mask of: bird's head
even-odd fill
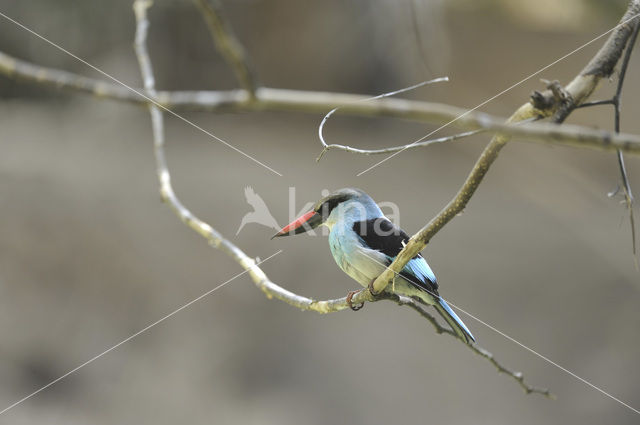
[[[362,219],[369,217],[373,218],[381,213],[378,207],[372,199],[363,190],[352,188],[344,188],[334,192],[316,202],[311,210],[298,218],[283,228],[271,238],[293,235],[306,232],[315,228],[323,224],[328,224],[333,221],[339,219],[339,211],[344,212],[344,207],[349,206],[354,206],[349,210],[354,211],[360,215]]]

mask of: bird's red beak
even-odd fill
[[[314,211],[309,211],[286,226],[277,233],[270,239],[277,237],[286,236],[294,234],[302,233],[312,229],[316,227],[322,223],[322,215]]]

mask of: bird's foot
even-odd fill
[[[373,297],[377,297],[380,294],[376,292],[373,286],[374,282],[375,282],[376,278],[375,278],[371,280],[368,285],[368,289],[370,293]]]
[[[357,304],[356,305],[352,304],[352,297],[361,291],[362,290],[355,290],[353,291],[349,291],[347,295],[346,300],[347,303],[351,309],[351,310],[356,311],[360,310],[364,305],[364,302]]]

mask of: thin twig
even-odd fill
[[[335,149],[342,150],[347,152],[368,155],[373,155],[397,152],[407,149],[407,145],[403,145],[378,149],[361,149],[352,147],[347,145],[330,144],[325,146],[316,160],[319,161],[328,150]],[[423,141],[411,145],[412,148],[425,147],[435,144],[448,142],[475,135],[488,130],[473,130],[471,131],[456,134]]]
[[[620,70],[615,94],[611,99],[603,100],[581,105],[579,107],[606,105],[612,105],[614,108],[614,130],[618,135],[620,132],[620,126],[621,104],[622,91],[626,74],[629,64],[632,52],[640,30],[640,21],[635,23],[634,29],[625,51]],[[632,240],[632,250],[636,267],[638,267],[637,258],[637,242],[633,206],[634,202],[634,198],[624,160],[623,151],[618,149],[616,153],[624,191],[625,199],[625,203],[629,213],[630,224]]]
[[[488,360],[496,367],[499,372],[504,373],[516,380],[527,394],[536,393],[543,395],[550,399],[556,399],[556,396],[547,389],[538,387],[530,386],[524,381],[524,377],[522,373],[508,369],[500,364],[491,353],[476,344],[470,345],[469,346],[474,352]]]
[[[255,97],[256,84],[253,73],[248,63],[248,59],[245,50],[235,35],[231,25],[225,18],[220,0],[195,0],[196,4],[201,12],[206,22],[215,44],[217,48],[233,69],[240,86],[249,93],[249,101]]]
[[[412,29],[417,43],[418,51],[423,65],[429,76],[430,75],[434,75],[428,63],[427,58],[428,51],[424,45],[423,36],[420,30],[420,26],[418,21],[419,13],[417,4],[418,0],[412,0],[409,2],[410,8],[410,17],[412,25]]]
[[[493,364],[500,373],[503,373],[515,380],[527,394],[536,393],[555,400],[556,396],[547,389],[533,386],[526,383],[524,379],[524,375],[520,372],[514,371],[506,367],[496,360],[493,354],[478,345],[474,343],[463,344],[475,353],[488,360]],[[401,306],[406,306],[412,309],[432,324],[437,334],[446,334],[456,339],[460,340],[457,334],[450,329],[442,326],[435,317],[425,310],[421,304],[410,298],[385,292],[379,296],[383,299],[391,300]]]
[[[609,105],[613,104],[613,100],[611,99],[605,99],[607,100],[602,100],[587,102],[585,102],[577,106],[576,109],[584,108],[593,106],[604,105]]]
[[[633,31],[627,45],[626,44],[625,51],[620,70],[615,95],[610,99],[602,100],[579,105],[576,107],[586,107],[604,105],[612,105],[614,109],[614,130],[616,134],[620,133],[621,98],[624,81],[629,64],[631,55],[640,29],[640,21],[636,21],[633,25]],[[633,207],[634,199],[624,159],[623,151],[617,148],[616,155],[623,185],[626,206],[629,213],[629,217],[632,241],[632,251],[636,268],[638,268],[637,255],[637,243],[634,212]]]
[[[621,66],[615,95],[611,100],[614,107],[614,130],[618,135],[620,132],[620,126],[621,104],[622,90],[627,70],[629,65],[632,52],[640,30],[640,21],[637,21],[631,37],[626,48],[625,54]],[[625,194],[625,200],[629,214],[632,238],[632,249],[637,268],[637,245],[634,214],[633,208],[634,200],[624,160],[623,151],[617,149],[617,157]]]
[[[484,129],[480,129],[432,139],[397,146],[378,149],[364,149],[356,148],[347,145],[331,144],[327,145],[321,138],[324,147],[316,161],[319,161],[328,150],[335,149],[342,150],[351,153],[371,155],[400,152],[409,148],[426,147],[435,144],[449,142],[468,137],[488,131]],[[537,121],[537,116],[529,119],[522,121],[518,124]]]

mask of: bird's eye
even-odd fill
[[[319,204],[315,211],[318,213],[322,214],[324,216],[328,216],[333,208],[333,207],[330,202],[331,201],[326,201],[320,204]]]
[[[342,202],[346,200],[339,197],[333,197],[321,203],[317,206],[314,210],[319,213],[326,217],[331,214],[332,210],[338,206]]]

